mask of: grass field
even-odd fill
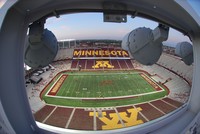
[[[84,74],[77,75],[75,74],[69,74],[67,78],[64,82],[60,88],[59,93],[58,91],[57,96],[78,97],[106,97],[123,96],[139,94],[149,92],[155,91],[155,90],[152,86],[148,84],[148,82],[143,79],[140,75],[136,73],[132,74],[113,74],[109,73],[107,74],[98,75]]]
[[[104,73],[84,72],[81,73],[78,72],[74,73],[66,73],[67,77],[59,88],[58,93],[54,96],[47,95],[51,89],[53,84],[57,82],[55,79],[52,83],[50,83],[48,88],[43,97],[46,103],[68,106],[89,107],[98,107],[115,106],[132,104],[139,103],[163,97],[168,93],[164,90],[157,92],[152,85],[151,85],[142,77],[136,72],[119,72],[115,73],[109,72]],[[124,96],[126,99],[103,100],[105,98],[120,97]],[[93,100],[82,100],[85,98],[93,98]],[[127,98],[127,96],[136,96],[138,97]],[[57,76],[57,80],[58,78],[60,76]],[[96,100],[100,98],[101,100]]]

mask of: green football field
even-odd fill
[[[48,95],[48,94],[53,86],[58,80],[62,74],[58,75],[49,85],[47,89],[43,95],[44,102],[51,104],[67,106],[86,107],[101,107],[114,106],[127,105],[131,104],[140,103],[164,97],[168,93],[164,89],[158,92],[137,72],[80,72],[66,72],[67,77],[59,88],[58,93],[54,96]],[[111,98],[115,97],[124,98],[126,99],[117,99],[103,100],[106,98]],[[94,100],[84,100],[92,98]],[[131,98],[129,96],[137,96]]]
[[[106,73],[104,74],[68,74],[68,76],[60,88],[59,93],[58,91],[57,96],[78,97],[107,97],[124,96],[133,95],[150,92],[155,91],[155,89],[137,73],[130,74],[122,73],[124,74],[118,73]]]

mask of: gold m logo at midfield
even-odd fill
[[[106,112],[102,112],[102,117],[100,117],[99,118],[98,113],[96,113],[96,117],[100,119],[105,125],[102,125],[102,130],[112,129],[116,129],[119,128],[132,126],[137,125],[144,123],[142,120],[138,120],[137,118],[138,116],[138,112],[142,110],[139,106],[138,108],[134,109],[135,108],[127,109],[128,114],[125,112],[119,112],[118,114],[116,113],[110,113],[109,116],[110,118],[105,117],[107,116]],[[118,122],[120,122],[119,115],[120,117],[124,123],[124,127],[121,123]],[[90,116],[94,116],[94,112],[90,112],[89,114]]]
[[[109,61],[96,61],[96,65],[91,67],[94,68],[113,68],[115,67],[111,65],[110,66]]]

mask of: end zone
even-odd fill
[[[50,89],[51,89],[47,94],[49,95],[56,96],[56,95],[63,83],[67,77],[69,75],[64,74],[60,76],[60,77],[54,84]]]

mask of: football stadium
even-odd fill
[[[164,46],[165,51],[157,63],[151,66],[145,66],[139,63],[131,57],[128,51],[122,49],[120,41],[110,40],[109,42],[104,40],[79,40],[66,40],[64,41],[59,41],[59,50],[53,63],[43,69],[30,71],[28,76],[42,72],[39,76],[31,76],[31,82],[37,83],[39,84],[27,84],[29,100],[36,121],[49,125],[67,129],[86,130],[110,130],[123,128],[140,125],[150,121],[154,121],[176,112],[186,103],[189,97],[193,70],[193,66],[186,66],[178,57],[174,56],[174,48]],[[188,69],[188,73],[184,71]],[[182,71],[180,68],[182,65]]]
[[[56,133],[69,134],[165,134],[173,133],[178,134],[195,134],[200,133],[200,89],[200,70],[200,7],[200,0],[170,0],[166,1],[128,0],[50,0],[35,1],[19,0],[0,0],[0,7],[0,75],[0,134],[52,134]]]

